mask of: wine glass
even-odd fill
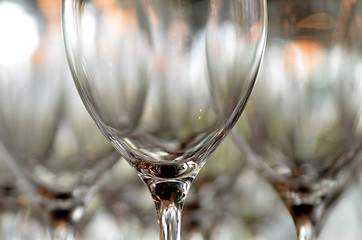
[[[270,221],[274,221],[276,214],[281,215],[276,211],[281,204],[278,205],[277,199],[273,194],[273,189],[252,169],[247,165],[246,161],[241,161],[240,152],[230,138],[226,138],[224,142],[220,145],[212,155],[207,165],[202,170],[193,184],[183,211],[183,231],[189,235],[184,239],[202,239],[206,240],[217,239],[257,239],[261,233],[262,229],[266,228]],[[268,199],[267,203],[265,200],[266,196]]]
[[[154,208],[152,205],[152,199],[144,185],[126,161],[119,161],[108,174],[99,192],[99,196],[103,207],[103,211],[109,215],[117,227],[115,229],[118,234],[116,239],[153,239],[157,238],[157,223],[154,218]],[[91,226],[94,232],[100,232],[96,228]],[[101,220],[99,226],[104,222]],[[101,239],[104,236],[100,235]],[[103,227],[108,226],[108,224]]]
[[[5,163],[3,156],[2,151],[0,151],[0,239],[14,239],[19,236],[18,230],[21,226],[21,221],[18,220],[23,218],[23,216],[27,214],[29,207],[29,202],[26,196],[22,192],[19,184],[16,177]]]
[[[211,1],[207,0],[195,1],[128,1],[106,0],[101,1],[65,0],[63,4],[63,31],[69,64],[79,93],[86,107],[102,132],[135,170],[150,190],[158,213],[161,239],[180,239],[180,227],[181,211],[188,191],[192,182],[210,154],[226,135],[235,123],[242,111],[253,87],[263,52],[266,36],[266,17],[265,0],[227,1]],[[217,97],[221,111],[215,112],[214,107]]]
[[[103,173],[108,169],[119,159],[119,155],[97,128],[85,109],[74,87],[67,63],[60,25],[60,16],[61,2],[56,0],[52,1],[22,1],[0,1],[0,29],[2,35],[0,43],[0,137],[5,155],[4,159],[18,177],[27,185],[26,189],[32,200],[45,216],[45,224],[49,224],[51,239],[74,239],[74,227],[82,216],[84,207],[98,187]]]
[[[237,127],[235,138],[240,147],[248,156],[249,162],[263,173],[276,190],[288,209],[294,221],[299,239],[315,239],[320,232],[325,218],[332,206],[347,187],[353,171],[357,164],[362,144],[362,132],[361,119],[362,115],[361,36],[361,1],[317,0],[298,1],[292,0],[268,0],[269,23],[267,47],[258,85],[245,113]]]

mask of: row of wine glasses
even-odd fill
[[[282,207],[275,194],[271,196],[272,189],[239,159],[239,153],[230,139],[226,139],[224,143],[217,149],[193,183],[184,206],[182,217],[182,239],[231,239],[258,239],[257,237],[264,236],[266,229],[274,229],[273,224],[280,214],[282,209],[284,218],[279,218],[288,223],[288,219],[284,220],[287,212]],[[157,238],[157,222],[154,216],[154,210],[150,201],[151,199],[147,190],[128,167],[126,161],[120,161],[116,167],[112,169],[110,177],[102,187],[99,194],[101,201],[99,212],[83,231],[85,239],[136,239],[149,240]],[[102,229],[108,229],[110,235],[104,235]],[[268,197],[271,201],[263,202],[264,197]],[[285,231],[287,236],[293,231]],[[225,160],[230,164],[224,166]],[[281,220],[277,225],[281,227]]]
[[[240,161],[240,156],[230,139],[226,139],[224,143],[217,149],[194,182],[184,206],[181,233],[184,239],[196,240],[201,239],[222,239],[226,240],[243,239],[254,239],[289,240],[296,239],[293,232],[293,223],[286,210],[271,187],[253,171]],[[154,208],[147,190],[125,161],[119,161],[111,171],[99,192],[86,207],[83,219],[77,224],[78,232],[78,239],[89,240],[105,240],[128,239],[148,240],[157,239],[157,221],[154,217]],[[40,213],[23,205],[20,211],[16,210],[20,204],[26,203],[23,193],[19,197],[13,189],[1,203],[3,208],[0,217],[1,239],[20,239],[25,240],[40,239],[47,239],[44,235],[44,226],[36,220]],[[355,239],[359,236],[362,213],[359,202],[361,195],[361,184],[354,184],[349,189],[341,201],[333,211],[319,239],[322,240]],[[238,175],[228,173],[238,171],[235,165],[242,167]],[[0,168],[1,174],[9,170]],[[224,165],[224,160],[230,164]]]
[[[246,239],[295,240],[296,238],[292,219],[275,192],[267,182],[242,162],[236,148],[232,146],[231,139],[225,139],[224,143],[216,150],[193,183],[184,206],[182,217],[182,228],[181,232],[182,238],[194,240],[201,239],[223,240]],[[111,179],[104,185],[100,195],[103,202],[94,218],[82,231],[86,240],[108,239],[106,240],[125,239],[153,240],[157,238],[157,224],[147,191],[127,167],[125,162],[121,161],[113,171]],[[330,209],[330,215],[326,220],[325,225],[318,239],[323,240],[334,240],[343,239],[350,240],[357,239],[360,234],[361,214],[360,198],[362,193],[361,184],[355,181],[348,188],[340,200],[333,209]],[[238,171],[236,166],[242,166],[242,170],[234,178],[228,173]],[[119,188],[120,184],[118,180],[122,180],[123,187]],[[225,160],[229,163],[224,166]],[[108,234],[103,234],[106,229]]]
[[[45,223],[50,225],[52,239],[76,239],[74,226],[78,224],[90,199],[98,190],[100,181],[119,159],[119,154],[131,165],[151,193],[158,214],[160,239],[180,239],[181,213],[191,185],[208,158],[235,125],[244,109],[254,86],[263,55],[266,39],[266,0],[227,1],[205,0],[168,1],[119,0],[63,0],[62,18],[64,39],[69,66],[76,88],[72,84],[66,60],[60,26],[60,1],[0,0],[0,30],[5,35],[0,40],[0,137],[5,161],[25,186],[28,193],[44,214]],[[246,111],[234,132],[234,139],[244,155],[242,160],[229,162],[221,157],[220,164],[235,166],[230,173],[210,176],[214,181],[196,182],[191,191],[190,208],[185,207],[185,219],[194,219],[194,225],[187,222],[184,227],[190,229],[191,237],[218,227],[218,217],[208,215],[207,207],[216,204],[221,205],[230,199],[225,190],[240,187],[239,182],[246,168],[245,161],[265,176],[280,196],[294,220],[299,239],[313,239],[318,236],[331,207],[348,186],[361,156],[362,141],[361,72],[361,1],[325,0],[312,1],[268,0],[269,38],[259,84]],[[116,191],[126,200],[139,185],[132,185],[132,176],[121,174],[118,187],[106,181],[101,193],[112,205],[112,196]],[[235,202],[225,205],[225,211],[244,199],[235,193]],[[89,113],[84,111],[75,88]],[[203,192],[209,183],[212,191]],[[194,216],[201,212],[201,220]],[[209,216],[209,225],[203,225]],[[126,202],[132,210],[132,202]]]
[[[77,89],[88,111],[102,132],[123,157],[136,171],[148,188],[155,203],[159,219],[160,239],[176,240],[180,239],[181,213],[187,194],[193,181],[211,153],[235,124],[245,106],[254,84],[263,53],[266,37],[266,2],[262,0],[228,1],[203,0],[199,1],[179,1],[105,0],[101,1],[65,0],[63,4],[63,32],[69,63]]]
[[[269,24],[267,48],[258,84],[245,114],[236,128],[235,139],[254,167],[261,171],[283,200],[295,223],[298,239],[315,239],[320,233],[326,218],[335,203],[348,187],[362,156],[362,74],[361,70],[362,10],[361,1],[322,0],[318,1],[268,0]]]
[[[49,238],[54,239],[65,239],[69,240],[74,238],[74,227],[82,215],[84,207],[98,187],[103,172],[108,169],[119,159],[119,155],[105,139],[85,110],[73,85],[70,72],[68,68],[60,26],[60,13],[61,5],[60,1],[5,1],[0,1],[0,31],[3,36],[0,40],[0,45],[3,50],[0,55],[0,135],[4,158],[18,178],[22,180],[34,209],[38,208],[44,220],[42,224],[49,225]]]
[[[81,42],[70,42],[76,45],[77,62],[73,66],[83,65],[80,69],[75,69],[74,76],[84,73],[96,92],[91,97],[98,106],[92,106],[91,112],[101,111],[102,122],[96,121],[98,125],[118,149],[126,146],[129,151],[121,151],[128,161],[135,166],[150,189],[158,209],[162,227],[161,238],[179,239],[180,214],[185,196],[193,179],[208,156],[237,120],[253,87],[265,44],[265,1],[249,1],[241,4],[233,1],[221,4],[212,1],[163,4],[156,1],[147,5],[142,2],[128,2],[104,1],[84,2],[78,1],[74,6],[80,9],[81,16],[70,14],[77,13],[64,2],[65,23],[77,17],[76,25],[65,24],[66,36],[75,37],[82,34]],[[89,125],[67,81],[68,77],[60,34],[58,1],[5,1],[1,2],[1,30],[5,36],[0,44],[3,51],[0,71],[1,95],[0,135],[5,159],[14,172],[26,185],[26,189],[39,208],[45,212],[45,218],[51,229],[50,237],[56,239],[74,239],[73,226],[77,222],[90,195],[94,192],[101,174],[116,162],[118,154],[97,136]],[[209,92],[208,84],[221,84],[232,94],[223,100],[229,105],[224,113],[216,114],[211,107],[214,102],[209,101],[214,93]],[[219,77],[210,81],[207,75],[207,65],[218,66],[215,70]],[[225,45],[221,39],[226,32],[233,46]],[[221,67],[217,62],[218,56],[226,65]],[[225,71],[233,71],[233,76],[223,76]],[[105,99],[108,106],[103,106],[99,99]],[[72,36],[72,27],[76,27],[76,34]],[[223,52],[213,52],[217,47]],[[213,56],[207,56],[205,48]],[[119,25],[114,28],[117,18]],[[72,46],[68,52],[72,56]],[[243,63],[243,68],[235,66]],[[186,98],[188,105],[182,104]],[[92,115],[97,120],[99,116]]]

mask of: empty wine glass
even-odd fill
[[[327,214],[340,195],[347,187],[361,151],[362,141],[362,127],[361,123],[362,111],[361,40],[361,1],[319,0],[296,1],[292,0],[268,0],[269,17],[268,39],[263,68],[260,74],[260,81],[244,115],[237,128],[236,140],[243,151],[247,153],[251,164],[260,169],[279,194],[287,207],[295,223],[299,239],[314,239],[319,233]]]
[[[100,129],[113,145],[134,168],[150,190],[158,212],[161,239],[180,239],[180,220],[183,203],[192,182],[209,155],[216,147],[235,123],[242,111],[254,84],[264,48],[266,21],[265,1],[259,0],[237,1],[233,0],[221,1],[208,0],[194,1],[133,1],[102,0],[104,1],[64,0],[63,5],[63,29],[68,58],[75,82],[81,97],[88,110]],[[214,111],[214,98],[218,98],[220,112]],[[215,91],[210,91],[210,85],[215,85]]]
[[[202,239],[206,240],[217,239],[257,239],[262,229],[266,227],[272,218],[273,223],[277,214],[280,216],[280,212],[275,212],[281,204],[277,205],[277,198],[273,195],[273,190],[253,169],[249,168],[245,161],[241,161],[240,152],[230,138],[226,138],[224,142],[217,148],[210,158],[209,162],[204,167],[193,184],[183,211],[183,232],[189,235],[184,239]],[[264,201],[267,196],[268,201]]]
[[[0,151],[0,239],[16,239],[19,235],[18,229],[21,227],[21,219],[23,219],[23,216],[27,214],[29,207],[29,202],[25,195],[24,197],[19,184],[16,177],[5,163],[1,149]]]
[[[50,225],[52,239],[73,239],[74,226],[82,215],[84,206],[98,187],[103,172],[110,167],[119,159],[119,155],[97,128],[84,107],[73,85],[72,79],[67,64],[60,25],[60,14],[61,2],[56,0],[52,1],[27,1],[0,1],[0,31],[2,35],[0,43],[0,136],[8,164],[12,169],[27,185],[26,189],[34,201],[45,215],[46,223]]]
[[[133,168],[129,166],[126,161],[119,161],[108,174],[99,192],[100,199],[104,208],[105,212],[109,214],[116,224],[118,235],[117,239],[155,239],[158,235],[156,218],[154,220],[154,208],[152,205],[152,199],[147,190],[134,172]],[[108,228],[108,225],[103,226]],[[100,235],[101,239],[104,236]]]

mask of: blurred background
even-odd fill
[[[229,136],[211,157],[194,182],[184,206],[184,210],[182,218],[182,239],[196,240],[225,240],[229,239],[262,240],[292,240],[297,239],[292,219],[284,205],[269,183],[247,164],[245,155],[241,153]],[[79,233],[78,237],[85,240],[158,239],[158,227],[155,209],[150,195],[147,189],[128,164],[121,159],[107,172],[101,182],[99,190],[86,205],[83,216],[80,220],[78,225]],[[33,206],[27,192],[24,188],[23,179],[16,177],[5,163],[6,153],[0,150],[0,239],[47,239],[46,228],[42,222],[42,210]],[[319,239],[324,240],[354,240],[361,239],[362,233],[362,207],[360,203],[362,198],[362,172],[359,164],[350,183],[345,186],[346,190],[337,202],[328,217]],[[2,36],[13,36],[10,38],[0,37],[0,64],[7,65],[32,51],[34,46],[39,40],[30,32],[34,30],[31,17],[28,12],[17,9],[15,4],[9,8],[9,3],[24,3],[24,1],[0,1],[0,32]],[[27,9],[46,9],[46,17],[52,18],[56,24],[55,28],[59,28],[59,13],[60,1],[54,0],[26,0]],[[29,25],[25,28],[31,33],[17,32],[18,35],[12,35],[14,29],[22,27],[25,23]],[[34,36],[27,39],[28,46],[16,41],[25,37]],[[16,14],[16,19],[9,23],[7,14]],[[15,47],[11,49],[3,47],[10,43],[4,41],[11,41]],[[362,63],[358,69],[360,81],[362,81]]]
[[[297,239],[292,219],[278,196],[267,182],[255,172],[245,165],[243,157],[230,139],[226,139],[220,148],[212,156],[195,181],[185,204],[182,220],[182,239],[198,240],[207,239],[284,240],[290,240]],[[158,239],[158,227],[156,215],[152,200],[147,189],[127,163],[121,160],[107,175],[101,188],[88,205],[84,216],[79,225],[79,238],[85,240]],[[6,176],[11,173],[1,162],[1,196],[0,201],[1,217],[0,235],[2,239],[46,239],[46,229],[39,219],[40,214],[37,210],[30,207],[28,197],[19,189],[15,178]],[[361,238],[362,208],[360,202],[362,195],[362,184],[359,173],[353,180],[328,217],[320,237],[321,240],[356,240]],[[204,198],[204,202],[201,206],[201,194]]]

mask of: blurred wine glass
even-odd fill
[[[278,200],[277,195],[270,186],[245,164],[245,161],[240,161],[240,153],[231,139],[227,138],[215,151],[208,162],[202,169],[193,183],[183,208],[181,234],[183,238],[193,240],[202,239],[206,240],[219,239],[256,239],[263,238],[269,230],[281,228],[284,222],[288,223],[287,212]],[[157,236],[156,219],[154,219],[154,211],[149,194],[132,170],[125,161],[119,161],[108,174],[98,194],[100,201],[100,206],[91,223],[87,225],[82,234],[83,239],[107,239],[111,240],[118,239],[153,239]],[[282,233],[272,239],[289,239],[293,231],[289,229]],[[292,228],[292,223],[286,226]],[[107,230],[107,235],[102,234]],[[266,203],[265,198],[270,199]],[[280,213],[284,210],[284,214]]]
[[[352,173],[358,163],[362,144],[362,126],[361,122],[362,112],[361,41],[362,26],[361,21],[361,1],[319,0],[304,1],[282,0],[268,0],[269,22],[268,39],[264,63],[258,84],[246,113],[238,125],[235,139],[239,146],[248,156],[249,162],[263,173],[276,190],[287,207],[295,223],[299,239],[314,239],[319,235],[324,221],[332,206],[349,185]]]
[[[75,82],[84,104],[102,132],[135,170],[150,190],[158,212],[161,239],[180,239],[180,223],[181,211],[188,191],[192,182],[210,154],[217,146],[233,126],[243,110],[254,84],[263,52],[265,41],[266,18],[265,1],[261,0],[237,1],[233,0],[223,1],[204,0],[198,1],[128,1],[106,0],[101,1],[65,0],[63,4],[63,29],[68,58]],[[215,111],[214,105],[217,101],[219,111]]]
[[[50,225],[52,239],[74,239],[74,226],[81,217],[85,205],[98,187],[102,174],[118,160],[119,155],[99,131],[85,109],[74,87],[66,60],[64,46],[60,26],[60,14],[61,2],[56,0],[52,1],[40,1],[0,1],[0,31],[2,35],[0,43],[0,138],[7,156],[7,162],[19,179],[23,180],[27,185],[26,189],[28,193],[45,215],[45,223]]]
[[[240,152],[230,138],[227,138],[212,155],[208,164],[203,167],[194,183],[184,207],[183,220],[183,231],[187,239],[202,239],[206,240],[219,239],[258,239],[262,231],[280,212],[275,212],[281,204],[278,205],[277,199],[271,187],[252,169],[241,159]],[[270,201],[265,201],[266,196]]]
[[[128,165],[126,161],[119,161],[108,174],[99,192],[100,199],[105,211],[110,217],[116,225],[116,235],[118,236],[113,239],[153,239],[157,238],[157,222],[154,218],[154,207],[152,204],[152,199],[144,185],[139,179],[132,168]],[[103,234],[99,234],[99,238],[103,238]],[[98,225],[102,225],[101,221]],[[104,228],[108,228],[107,224]]]
[[[20,234],[18,230],[21,226],[22,221],[27,213],[29,208],[29,202],[28,198],[24,195],[21,189],[16,177],[5,163],[4,158],[1,150],[0,153],[0,238],[7,240],[16,239],[20,237]]]

